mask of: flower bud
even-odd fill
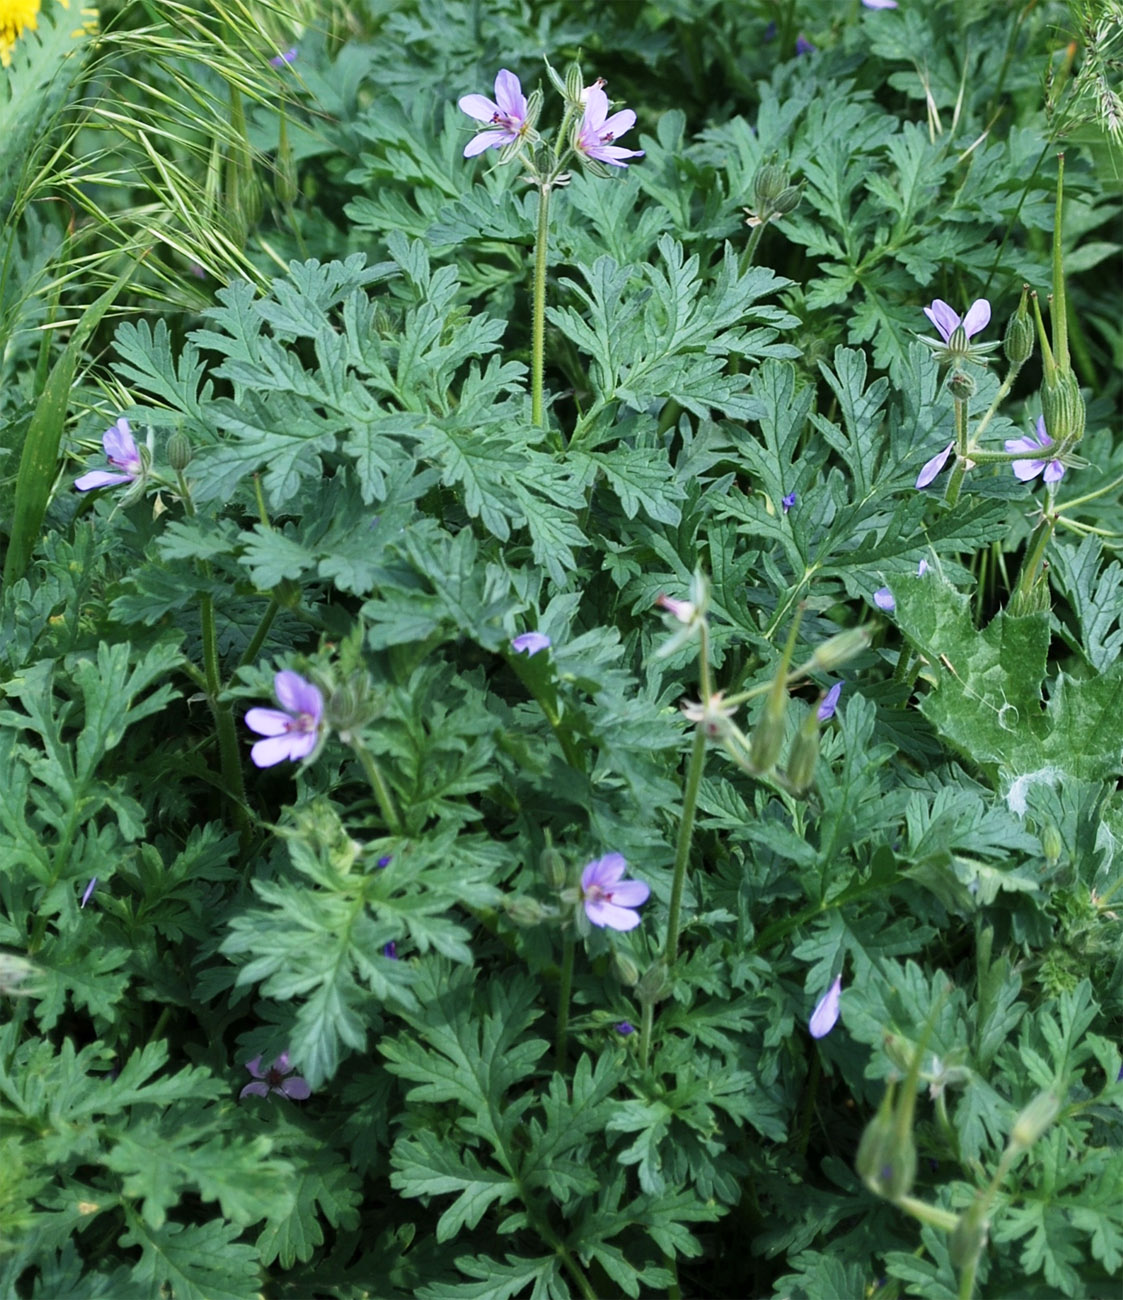
[[[636,986],[640,980],[640,973],[637,965],[630,955],[618,950],[613,952],[613,959],[612,963],[615,976],[624,985],[630,987]]]
[[[1066,448],[1074,447],[1083,437],[1086,414],[1085,403],[1075,374],[1070,370],[1057,369],[1053,383],[1045,382],[1041,390],[1042,410],[1045,426],[1055,443]]]
[[[1044,828],[1041,835],[1041,840],[1043,855],[1048,865],[1053,866],[1059,861],[1063,848],[1063,844],[1060,832],[1054,823],[1050,822]]]
[[[949,1256],[954,1267],[960,1271],[973,1265],[987,1244],[989,1221],[987,1213],[987,1201],[978,1194],[971,1206],[959,1216],[956,1226],[950,1235],[948,1243]]]
[[[752,735],[750,749],[750,764],[759,772],[768,772],[774,768],[779,758],[784,738],[784,722],[788,697],[781,674],[778,678],[779,690],[775,685],[766,700],[764,708]]]
[[[568,102],[576,106],[581,103],[584,86],[582,69],[577,62],[572,62],[567,69],[564,87],[564,93]]]
[[[562,855],[551,843],[540,853],[539,866],[550,888],[556,890],[563,888],[567,881],[568,873],[566,863]]]
[[[166,450],[167,461],[171,468],[178,473],[186,469],[192,460],[193,452],[190,440],[182,430],[177,430],[168,439]]]
[[[956,399],[963,401],[970,399],[975,394],[976,388],[975,380],[968,374],[962,371],[955,371],[948,380],[948,387]]]
[[[536,124],[541,112],[544,97],[541,89],[536,87],[528,97],[525,121],[525,132],[530,138],[534,139]]]
[[[909,1193],[914,1179],[916,1168],[916,1150],[909,1132],[903,1142],[898,1132],[893,1110],[896,1081],[891,1081],[888,1085],[876,1115],[867,1125],[860,1140],[856,1161],[856,1170],[872,1192],[892,1200]]]
[[[811,659],[813,668],[826,673],[833,673],[868,647],[870,640],[869,627],[861,626],[856,628],[849,629],[830,638],[813,652]]]
[[[1018,308],[1009,320],[1004,338],[1004,350],[1006,358],[1012,366],[1021,367],[1032,356],[1034,348],[1034,326],[1029,316],[1027,305],[1028,289],[1023,287],[1022,295]]]
[[[789,754],[787,769],[788,782],[796,793],[803,793],[811,786],[819,752],[819,723],[816,709],[811,708],[793,741]]]
[[[299,195],[299,177],[294,155],[287,137],[287,120],[282,108],[279,125],[279,137],[274,176],[274,191],[279,202],[287,208],[294,204]]]
[[[503,901],[504,910],[511,921],[516,925],[523,928],[527,928],[540,924],[548,914],[545,908],[533,898],[521,896],[512,896]]]
[[[803,186],[801,182],[799,185],[785,187],[773,202],[772,209],[774,215],[779,216],[786,215],[795,210],[801,201]]]
[[[657,959],[644,973],[636,985],[636,996],[641,1004],[653,1004],[664,999],[670,991],[670,985],[665,964]]]
[[[31,994],[35,989],[35,982],[33,978],[38,972],[38,968],[27,959],[14,953],[0,952],[0,994],[11,996]]]
[[[298,582],[289,578],[282,578],[271,591],[281,608],[294,609],[300,605],[302,597],[302,588]]]
[[[1026,1149],[1033,1145],[1056,1118],[1060,1110],[1060,1098],[1054,1093],[1046,1091],[1038,1094],[1022,1111],[1017,1118],[1010,1135],[1009,1145]]]
[[[766,210],[770,212],[775,211],[775,200],[788,188],[786,167],[773,163],[767,163],[758,168],[753,179],[753,198],[758,213],[763,216]]]

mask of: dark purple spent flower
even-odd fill
[[[385,855],[378,858],[375,864],[376,868],[384,868],[388,866],[392,860],[392,855]]]
[[[613,1026],[616,1032],[623,1036],[628,1036],[636,1032],[635,1026],[626,1020],[617,1023]]]
[[[296,47],[290,47],[288,50],[281,52],[274,56],[269,60],[270,66],[278,69],[294,62],[298,55],[298,51]]]
[[[797,503],[797,492],[794,490],[781,498],[782,509],[785,514]]]
[[[397,950],[396,941],[392,940],[384,944],[383,955],[390,960],[398,960],[398,955]]]
[[[815,52],[816,47],[800,33],[797,38],[796,42],[795,51],[797,56],[803,56]]]

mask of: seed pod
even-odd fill
[[[566,883],[568,873],[565,861],[560,852],[550,844],[540,853],[539,864],[540,868],[550,888],[557,890],[562,888]]]

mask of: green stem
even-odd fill
[[[374,757],[361,741],[352,735],[350,743],[367,777],[380,809],[384,823],[393,835],[398,835],[402,833],[400,818],[392,794]]]
[[[966,459],[967,445],[967,401],[961,398],[954,398],[954,405],[956,462],[945,493],[945,500],[948,506],[954,506],[958,500],[967,469]]]
[[[743,250],[739,260],[739,272],[742,276],[752,265],[757,247],[762,237],[767,221],[761,221],[758,225],[752,228],[749,238]]]
[[[567,937],[563,944],[563,954],[559,989],[555,1044],[555,1057],[557,1070],[564,1071],[566,1060],[568,1027],[570,1014],[570,1004],[576,945],[573,937]]]
[[[280,607],[279,603],[276,598],[272,597],[265,611],[253,636],[237,662],[237,669],[255,660],[266,638]]]
[[[545,428],[543,392],[545,308],[550,183],[544,180],[539,186],[539,202],[536,241],[533,298],[532,355],[532,421],[535,427]]]
[[[958,1300],[972,1300],[974,1293],[976,1275],[981,1252],[979,1252],[966,1264],[961,1273],[959,1287]]]
[[[641,1069],[646,1071],[648,1065],[654,1018],[654,1003],[649,999],[642,1002],[641,1034],[639,1052]]]
[[[669,968],[673,965],[677,957],[683,892],[692,839],[697,800],[704,764],[706,737],[700,724],[696,729],[688,767],[677,843],[664,959]]]
[[[200,595],[200,613],[202,629],[202,644],[207,693],[215,724],[220,756],[220,766],[225,786],[234,806],[234,818],[242,835],[248,832],[249,825],[245,810],[246,796],[237,737],[231,705],[219,699],[222,687],[219,671],[219,654],[213,600],[209,591]]]
[[[1047,544],[1055,529],[1055,520],[1050,516],[1045,516],[1037,526],[1032,537],[1011,603],[1015,605],[1020,601],[1028,600],[1031,592],[1036,583]]]

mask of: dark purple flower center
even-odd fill
[[[284,1081],[287,1072],[283,1072],[275,1066],[270,1066],[266,1072],[265,1076],[265,1080],[268,1086],[272,1089],[279,1089]]]
[[[286,726],[286,732],[290,733],[294,732],[310,734],[316,731],[317,721],[313,715],[307,712],[301,712],[295,715],[290,715],[290,719]]]

